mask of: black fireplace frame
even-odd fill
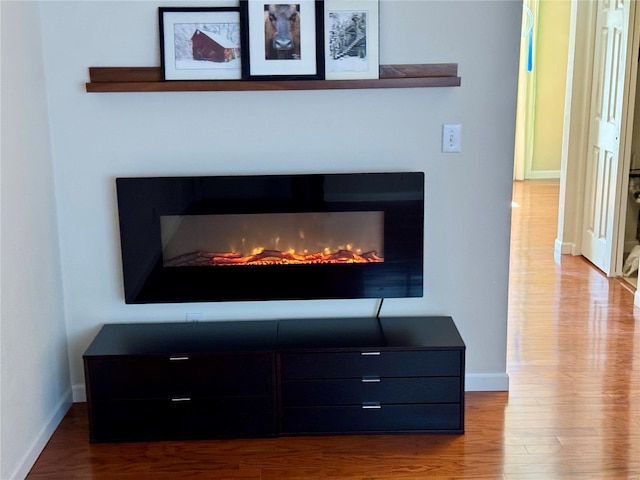
[[[125,302],[129,304],[155,303],[279,300],[422,297],[423,293],[424,205],[424,172],[373,173],[176,177],[132,177],[116,179]],[[359,264],[267,265],[250,265],[239,267],[163,267],[160,219],[162,215],[201,215],[262,213],[345,212],[344,211],[384,211],[384,262]]]

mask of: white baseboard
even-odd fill
[[[500,373],[498,374],[466,374],[465,379],[465,391],[509,391],[509,378],[507,373]]]
[[[554,244],[554,261],[558,266],[561,262],[561,255],[575,255],[575,244],[571,242],[562,242],[556,238]]]
[[[72,392],[70,388],[53,410],[53,413],[44,427],[40,431],[16,466],[8,479],[15,480],[21,480],[27,477],[29,472],[42,452],[51,437],[71,406],[72,402]]]
[[[636,290],[635,294],[634,295],[634,306],[636,307],[640,307],[640,290]]]
[[[73,398],[73,402],[76,403],[86,402],[86,391],[85,384],[75,384],[72,386]]]
[[[561,178],[561,170],[538,170],[536,171],[531,171],[528,178],[533,180],[536,179],[540,180],[543,179],[557,179]]]

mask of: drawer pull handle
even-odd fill
[[[382,380],[378,377],[362,377],[362,383],[380,383],[381,381]]]
[[[361,352],[361,355],[364,356],[377,356],[381,355],[381,352],[377,351],[378,352]]]
[[[383,407],[377,402],[366,402],[362,404],[362,409],[380,409]]]
[[[191,400],[191,398],[187,396],[183,397],[172,397],[171,401],[175,403],[182,402],[190,402]]]
[[[168,360],[173,361],[184,361],[189,360],[189,357],[187,356],[173,356],[168,358],[170,359]]]

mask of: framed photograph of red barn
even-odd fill
[[[254,79],[265,80],[289,80],[324,79],[324,16],[323,1],[305,0],[293,0],[293,3],[274,3],[268,0],[241,0],[240,5],[242,28],[243,70],[243,78],[250,80]]]
[[[161,61],[164,80],[229,80],[242,78],[241,31],[239,7],[181,8],[160,7],[159,10]]]

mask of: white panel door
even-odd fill
[[[582,254],[605,273],[610,276],[613,265],[619,220],[618,201],[621,174],[619,167],[621,163],[619,157],[622,122],[627,43],[629,22],[630,0],[598,0],[598,10],[596,19],[595,42],[590,119],[586,165],[585,202],[582,239]]]

